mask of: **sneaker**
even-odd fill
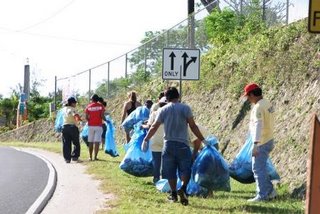
[[[189,205],[188,204],[188,197],[183,189],[182,188],[178,190],[178,194],[180,198],[180,203],[185,206]]]
[[[254,198],[246,200],[249,202],[259,202],[264,201],[261,197],[257,195],[257,196],[254,197]]]
[[[272,200],[276,198],[277,197],[277,193],[275,189],[271,190],[273,191],[268,195],[268,200]]]
[[[72,161],[78,161],[78,158],[74,157],[73,156]]]
[[[65,160],[66,163],[70,163],[72,161],[70,160]]]
[[[177,202],[178,200],[177,192],[172,192],[168,197],[167,199],[171,202]]]

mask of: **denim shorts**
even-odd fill
[[[177,171],[179,174],[179,176],[183,176],[190,177],[191,175],[192,156],[190,147],[186,144],[181,142],[171,141],[167,141],[164,145],[162,155],[162,174],[163,178],[169,179],[169,180],[178,178],[177,177]]]

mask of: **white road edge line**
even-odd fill
[[[41,155],[37,153],[35,153],[31,151],[24,151],[23,149],[13,148],[16,149],[16,150],[31,154],[41,159],[46,163],[49,170],[49,172],[48,181],[46,186],[42,192],[36,200],[30,207],[27,211],[26,214],[29,214],[40,213],[43,209],[47,203],[43,204],[44,200],[46,199],[52,190],[52,187],[56,185],[55,183],[57,178],[56,177],[56,171],[52,164],[45,158]],[[49,198],[51,198],[51,194]],[[51,193],[52,194],[53,194],[53,192]]]

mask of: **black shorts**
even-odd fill
[[[106,136],[107,126],[104,122],[102,125],[103,131],[101,136],[104,140]]]

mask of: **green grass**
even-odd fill
[[[255,184],[245,185],[231,179],[231,192],[215,192],[213,197],[207,199],[195,197],[190,197],[190,205],[185,207],[178,203],[168,203],[166,200],[166,194],[158,192],[152,184],[152,178],[138,178],[125,173],[119,169],[119,165],[123,157],[124,151],[120,147],[121,157],[114,158],[101,152],[99,155],[100,161],[88,162],[84,160],[83,164],[87,166],[88,173],[92,174],[98,179],[102,181],[101,190],[106,193],[111,193],[115,195],[115,199],[106,203],[113,209],[107,213],[188,213],[291,213],[304,213],[304,202],[300,200],[290,198],[286,186],[276,188],[279,194],[278,199],[268,202],[250,203],[245,201],[255,195]],[[27,147],[40,148],[55,152],[61,152],[61,144],[57,143],[0,143],[0,146],[6,146]],[[89,157],[86,146],[82,144],[81,158],[85,160]],[[105,213],[103,210],[101,213]]]

